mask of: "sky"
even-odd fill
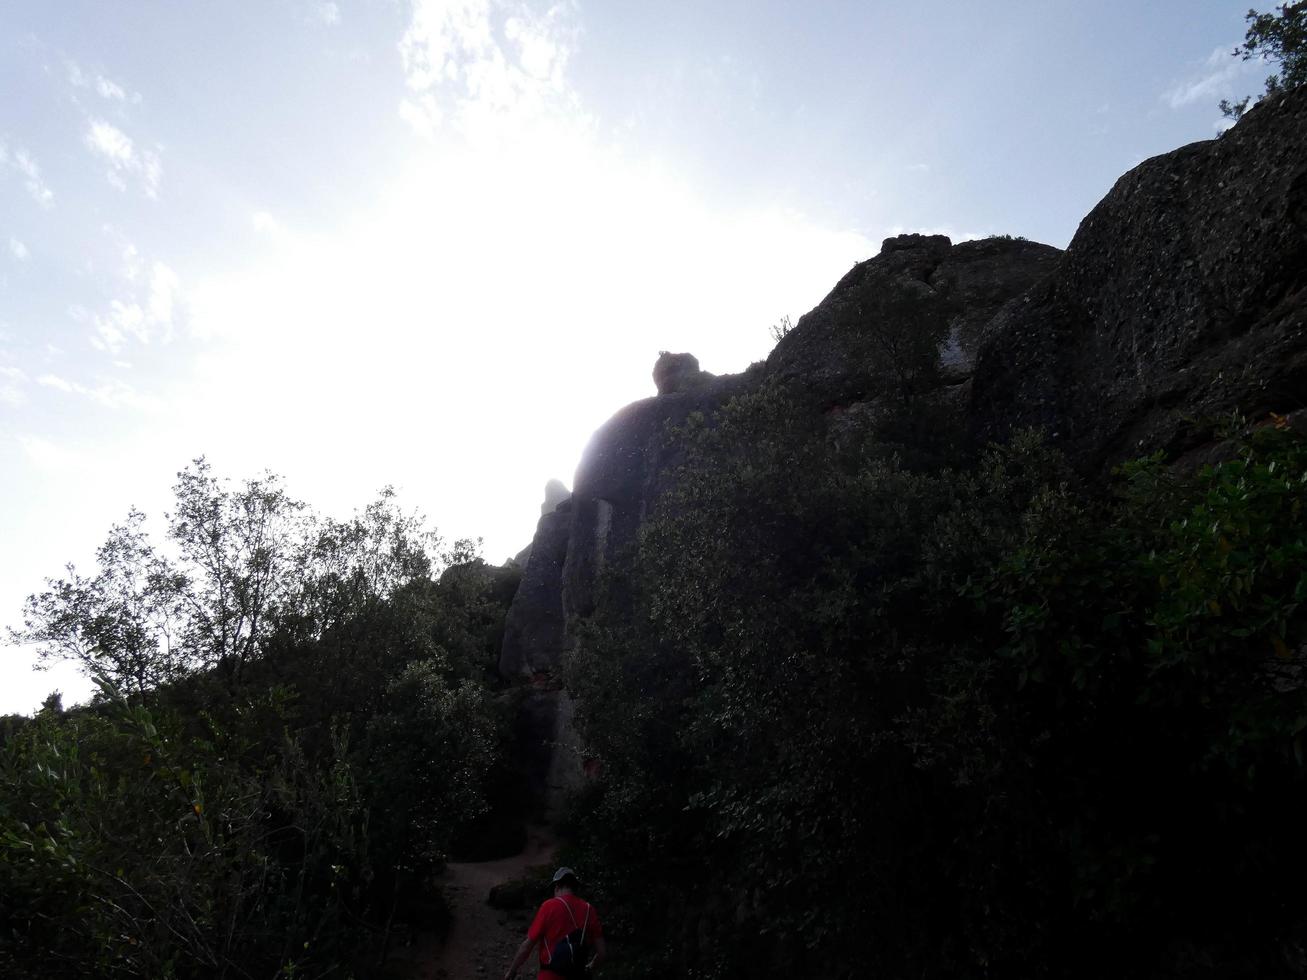
[[[1232,58],[1249,0],[934,0],[928,3],[741,0],[226,0],[0,0],[0,609],[0,627],[19,623],[23,599],[71,562],[87,572],[109,526],[136,505],[162,526],[175,474],[199,454],[233,479],[271,469],[317,510],[343,518],[391,483],[447,537],[483,537],[485,558],[498,563],[530,542],[548,478],[570,479],[590,434],[621,405],[654,394],[650,371],[659,350],[692,351],[709,372],[737,372],[769,352],[772,325],[813,308],[850,266],[877,253],[882,238],[906,231],[946,232],[957,240],[1005,232],[1065,247],[1081,219],[1122,173],[1148,157],[1220,132],[1219,99],[1259,91],[1265,68]],[[30,648],[0,646],[0,713],[31,710],[53,689],[75,702],[89,687],[67,664],[36,674]]]

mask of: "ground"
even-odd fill
[[[502,977],[525,933],[535,909],[508,912],[492,908],[486,899],[494,886],[523,877],[531,867],[550,864],[558,844],[547,827],[532,827],[521,854],[488,862],[450,863],[441,881],[452,915],[452,923],[444,938],[435,933],[418,933],[411,942],[394,950],[388,963],[393,976],[407,980],[476,980]],[[519,975],[525,978],[535,977],[537,961],[534,954]]]

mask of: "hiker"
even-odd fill
[[[540,968],[538,980],[564,980],[587,977],[604,957],[606,950],[600,921],[593,907],[574,893],[580,882],[572,869],[561,866],[552,877],[553,896],[540,906],[524,940],[504,976],[504,980],[513,980],[535,946],[539,945]]]

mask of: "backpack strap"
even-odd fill
[[[553,901],[557,901],[561,903],[567,911],[572,920],[573,927],[576,927],[575,917],[570,907],[567,903],[560,898],[556,896],[548,900]],[[547,949],[548,960],[544,960],[544,964],[547,968],[553,959],[553,949]],[[542,949],[548,944],[542,944]]]
[[[560,902],[567,911],[572,922],[574,930],[577,926],[574,914],[570,906],[562,898],[555,896],[551,900]],[[586,917],[588,922],[588,906]]]

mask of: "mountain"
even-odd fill
[[[767,384],[783,384],[830,427],[882,423],[904,399],[921,423],[917,431],[892,433],[909,454],[925,443],[955,459],[1035,426],[1084,473],[1102,475],[1114,463],[1160,450],[1181,463],[1219,452],[1223,424],[1234,416],[1302,418],[1307,384],[1307,89],[1264,100],[1224,135],[1147,160],[1124,175],[1083,221],[1066,251],[1007,236],[954,244],[945,236],[902,235],[885,240],[879,254],[857,265],[779,341],[767,359],[739,375],[714,376],[700,370],[693,355],[662,353],[653,371],[659,394],[624,407],[594,433],[577,472],[572,496],[542,515],[509,616],[499,667],[503,677],[532,679],[529,736],[550,771],[546,798],[580,781],[583,766],[557,670],[579,624],[597,610],[601,573],[624,554],[675,483],[680,457],[664,435],[693,416],[709,417],[733,398]]]

